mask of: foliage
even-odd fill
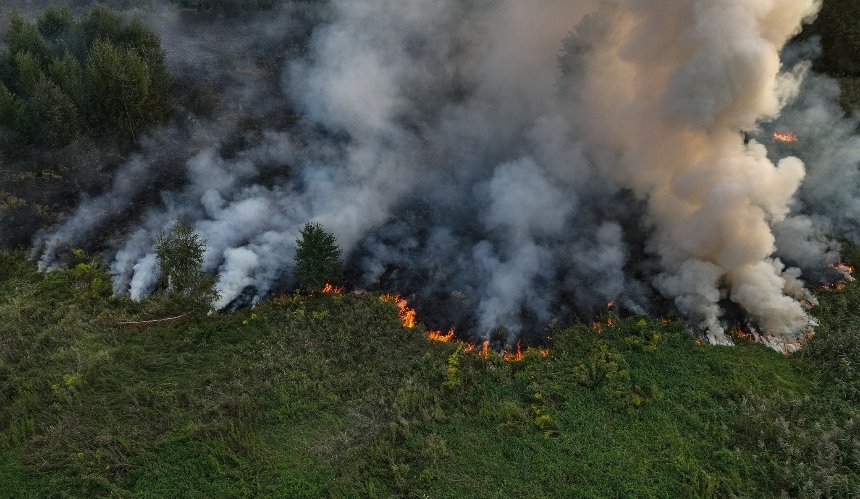
[[[18,132],[16,141],[8,143],[0,153],[8,157],[16,157],[26,152],[27,145],[51,149],[64,148],[79,135],[79,127],[86,125],[81,131],[87,135],[135,141],[143,129],[164,119],[168,106],[169,79],[158,37],[138,20],[124,23],[116,13],[106,7],[98,5],[78,19],[73,18],[68,8],[49,8],[33,23],[14,13],[10,18],[4,34],[7,50],[0,55],[0,81],[15,98],[22,101],[21,113],[10,125]],[[55,124],[65,120],[71,123],[71,131],[60,133]],[[50,113],[49,103],[58,104],[56,112]]]
[[[203,257],[206,243],[192,227],[177,220],[167,233],[163,233],[158,236],[156,244],[156,253],[161,270],[163,286],[170,296],[189,300],[194,303],[206,306],[210,305],[217,297],[216,287],[217,279],[207,274],[203,269]]]
[[[309,291],[321,290],[326,283],[337,283],[341,274],[341,252],[333,235],[325,231],[321,225],[316,223],[308,223],[302,228],[300,237],[297,241],[294,272],[300,288]]]
[[[0,477],[10,494],[18,496],[71,495],[339,496],[522,497],[582,496],[709,497],[844,496],[855,494],[860,468],[856,455],[860,409],[834,388],[824,366],[811,354],[787,357],[756,344],[721,347],[697,345],[679,322],[665,324],[646,318],[618,319],[597,329],[583,324],[553,332],[554,346],[546,359],[527,349],[521,362],[506,362],[494,352],[485,359],[459,344],[427,342],[421,326],[405,331],[392,307],[370,294],[283,296],[231,314],[205,315],[136,332],[117,326],[118,321],[165,317],[173,299],[158,293],[140,303],[82,295],[85,280],[73,278],[76,265],[94,260],[74,252],[70,270],[40,275],[21,254],[0,254],[0,425]],[[820,295],[819,321],[837,330],[841,323],[828,315],[843,298],[856,301],[857,282],[843,292]],[[643,397],[647,403],[631,404],[631,394]],[[617,387],[624,396],[617,399],[607,387]]]

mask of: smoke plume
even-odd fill
[[[858,242],[860,140],[833,100],[839,88],[829,79],[808,73],[810,49],[780,61],[783,48],[818,11],[817,0],[620,0],[615,2],[548,0],[536,5],[518,1],[376,0],[367,2],[335,1],[316,22],[296,20],[287,8],[265,18],[238,19],[217,51],[195,42],[187,53],[172,47],[207,35],[200,26],[187,26],[165,5],[147,16],[165,36],[170,70],[192,80],[198,74],[218,91],[224,106],[206,119],[195,116],[149,138],[153,146],[178,134],[195,139],[173,156],[185,179],[131,211],[142,185],[155,181],[146,167],[161,147],[145,147],[118,172],[112,192],[83,202],[63,223],[41,234],[35,243],[41,268],[52,269],[63,246],[84,244],[113,217],[129,215],[123,231],[108,245],[115,292],[139,299],[151,292],[160,275],[153,248],[156,235],[178,218],[191,222],[207,241],[206,269],[220,276],[218,308],[255,301],[292,285],[291,268],[299,229],[308,221],[319,222],[335,234],[348,259],[348,273],[355,286],[407,293],[427,319],[483,339],[503,329],[509,342],[522,335],[541,336],[548,325],[601,314],[612,300],[627,314],[663,313],[673,308],[713,343],[728,343],[726,309],[736,308],[775,345],[794,344],[813,323],[805,307],[812,301],[801,277],[819,279],[839,255],[826,233]],[[795,145],[776,145],[768,133],[787,128],[804,138]],[[253,44],[242,33],[260,37]]]

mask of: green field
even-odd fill
[[[288,296],[231,314],[193,315],[185,320],[140,330],[117,325],[121,321],[168,317],[182,311],[159,295],[139,304],[103,297],[100,271],[85,264],[68,271],[40,275],[22,255],[6,253],[0,263],[0,494],[10,497],[111,495],[156,497],[305,496],[365,497],[371,496],[490,497],[591,496],[847,496],[860,494],[860,416],[858,382],[860,286],[851,283],[844,291],[821,293],[819,334],[804,353],[788,357],[753,343],[724,348],[697,344],[680,323],[632,317],[597,330],[585,325],[554,332],[554,349],[546,359],[531,349],[519,363],[464,352],[462,344],[428,342],[422,326],[402,328],[395,306],[372,295]]]

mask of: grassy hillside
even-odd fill
[[[184,496],[360,496],[499,497],[567,495],[684,496],[857,495],[860,491],[860,414],[855,390],[832,382],[859,353],[860,286],[821,295],[822,327],[812,349],[791,358],[747,342],[733,348],[697,345],[680,324],[632,318],[599,327],[579,326],[554,333],[554,348],[547,358],[529,349],[520,362],[507,362],[494,353],[485,358],[456,344],[428,342],[421,327],[403,329],[394,306],[371,295],[285,297],[233,314],[193,314],[187,319],[139,331],[117,325],[120,321],[169,317],[181,311],[158,296],[139,304],[104,297],[103,274],[86,263],[68,271],[40,275],[19,253],[0,256],[0,484],[0,494],[10,497],[59,495]],[[833,365],[818,360],[842,358]]]

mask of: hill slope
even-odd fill
[[[140,304],[100,297],[99,270],[85,264],[69,271],[40,275],[20,254],[5,254],[0,262],[0,478],[5,496],[57,495],[84,496],[108,494],[159,497],[167,495],[372,496],[489,497],[580,495],[695,496],[850,495],[860,493],[858,405],[851,383],[833,383],[858,354],[858,285],[821,295],[822,329],[811,350],[789,358],[749,342],[733,348],[696,345],[680,324],[633,318],[598,327],[579,326],[554,333],[554,348],[547,358],[529,349],[520,362],[506,362],[496,354],[466,353],[462,344],[428,342],[420,325],[410,331],[401,327],[396,308],[372,295],[285,297],[234,314],[198,315],[140,331],[117,325],[118,321],[174,316],[179,311],[157,296]],[[844,359],[830,366],[817,359]]]

